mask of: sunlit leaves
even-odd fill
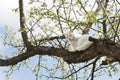
[[[86,23],[95,23],[96,21],[96,16],[97,16],[95,12],[93,11],[88,11],[87,14],[85,14]]]
[[[16,13],[17,13],[19,9],[17,8],[11,10]]]
[[[22,17],[22,22],[26,23],[25,22],[27,21],[26,17]]]
[[[22,33],[26,32],[28,37],[28,41],[30,41],[32,45],[37,47],[42,46],[50,46],[60,48],[71,49],[69,44],[67,44],[66,40],[62,39],[58,40],[57,39],[53,40],[48,40],[52,37],[56,36],[60,36],[71,28],[74,28],[75,24],[78,23],[79,23],[78,27],[74,30],[78,31],[78,33],[81,33],[82,31],[83,30],[89,26],[89,28],[92,30],[88,32],[91,34],[97,35],[97,38],[105,38],[102,36],[104,36],[102,28],[103,28],[102,24],[104,20],[106,20],[107,30],[107,38],[113,40],[114,40],[118,43],[120,41],[119,36],[120,32],[119,21],[120,16],[118,8],[115,6],[111,4],[111,2],[115,3],[113,2],[115,1],[111,1],[108,7],[107,9],[104,8],[96,2],[97,1],[91,2],[94,0],[30,0],[29,4],[30,8],[28,11],[25,7],[24,9],[25,13],[25,17],[22,18],[22,22],[24,22],[25,28],[21,28],[17,30],[18,33]],[[32,66],[31,71],[36,77],[39,71],[40,76],[40,77],[44,77],[43,76],[49,79],[57,76],[59,78],[63,78],[74,72],[82,66],[84,64],[73,65],[69,65],[66,63],[60,58],[53,57],[50,60],[51,56],[50,57],[40,60],[40,65],[37,64],[37,65]],[[16,39],[16,35],[17,34],[10,31],[9,32],[9,28],[6,24],[6,30],[5,37],[2,37],[3,40],[5,45],[8,45],[14,47],[18,50],[17,53],[13,53],[13,56],[16,56],[18,54],[23,54],[26,50],[22,41],[22,37],[21,39],[20,36],[17,35],[20,38]],[[82,69],[85,71],[80,71],[66,78],[66,80],[74,80],[78,79],[82,80],[86,80],[86,77],[88,77],[90,70],[91,72],[91,67],[90,67]],[[110,74],[107,74],[111,76],[111,72],[117,72],[117,71],[116,67],[114,70],[113,68],[108,71],[105,71]],[[102,76],[101,72],[97,72],[99,73],[95,75],[95,77],[99,77]],[[15,12],[18,12],[18,8],[12,10]],[[96,12],[97,5],[99,8],[98,12]],[[103,17],[103,13],[107,16],[108,17]],[[91,23],[96,24],[94,25],[88,25]],[[115,9],[116,7],[116,12],[112,10]],[[27,61],[26,64],[29,64]],[[111,5],[111,9],[109,6]],[[12,69],[13,71],[15,70],[13,69]],[[39,68],[40,69],[40,73],[39,70]],[[41,71],[44,70],[44,72]],[[80,73],[80,75],[77,74]],[[82,4],[79,3],[81,2]]]
[[[40,6],[44,7],[47,7],[47,5],[44,1],[43,4]]]
[[[84,77],[80,79],[82,80],[87,80],[84,78]]]
[[[21,33],[26,31],[26,28],[21,28],[17,31],[20,32],[21,32]]]
[[[30,12],[30,17],[31,17],[35,14],[34,11],[30,11],[29,14]]]
[[[35,75],[37,75],[38,69],[41,67],[38,65],[36,65],[32,71]]]
[[[120,13],[118,13],[117,12],[116,17],[120,18]]]
[[[47,15],[49,16],[47,17],[52,17],[53,15],[53,18],[56,18],[57,15],[52,11],[48,10],[44,13]]]

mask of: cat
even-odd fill
[[[90,35],[86,34],[80,35],[79,33],[78,35],[74,33],[72,29],[68,32],[69,33],[64,34],[65,38],[69,41],[71,46],[72,46],[72,51],[71,49],[72,52],[79,51],[83,51],[90,47],[93,43],[94,42],[89,41],[89,39]]]

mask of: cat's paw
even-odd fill
[[[68,50],[71,52],[76,52],[78,50]]]
[[[82,49],[78,47],[77,49],[76,47],[76,51],[82,51]]]

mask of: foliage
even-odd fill
[[[60,39],[48,40],[52,37],[58,36],[62,36],[67,31],[71,28],[73,29],[74,28],[76,32],[81,33],[81,32],[88,33],[97,37],[102,36],[100,35],[101,33],[104,37],[113,41],[118,45],[120,44],[120,26],[119,28],[120,20],[120,15],[119,11],[120,3],[116,0],[48,0],[30,0],[29,3],[30,8],[28,11],[25,7],[25,15],[27,16],[22,17],[22,21],[26,24],[24,24],[25,28],[19,28],[18,32],[21,33],[27,33],[29,43],[30,41],[32,45],[39,47],[40,46],[46,46],[60,48],[66,49],[70,49],[69,45],[65,39]],[[36,63],[32,64],[33,63],[32,58],[28,59],[17,64],[17,65],[12,66],[11,65],[9,70],[4,72],[8,75],[6,80],[10,77],[11,73],[23,66],[25,66],[30,69],[32,73],[36,76],[36,80],[56,80],[60,79],[65,80],[90,80],[93,73],[94,73],[94,78],[97,79],[98,77],[102,77],[107,72],[106,76],[111,76],[119,72],[119,68],[118,63],[111,64],[106,66],[100,65],[100,60],[98,59],[95,64],[96,66],[94,70],[93,66],[90,64],[95,62],[95,58],[89,61],[83,62],[85,63],[73,64],[69,64],[65,62],[62,58],[53,56],[42,56],[40,55],[33,58],[35,58],[37,58]],[[16,48],[16,53],[18,53],[14,55],[23,54],[27,50],[24,44],[24,40],[21,39],[23,38],[17,39],[14,37],[16,33],[11,31],[10,32],[7,26],[6,28],[6,32],[4,36],[5,37],[2,37],[4,44]],[[106,33],[103,32],[103,27],[107,28]],[[15,12],[18,12],[18,8],[12,10]],[[108,3],[107,7],[103,6]],[[105,22],[106,26],[103,25],[105,20]],[[77,25],[76,27],[74,26]]]

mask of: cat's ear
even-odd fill
[[[70,32],[73,32],[75,30],[71,29],[70,28]]]

